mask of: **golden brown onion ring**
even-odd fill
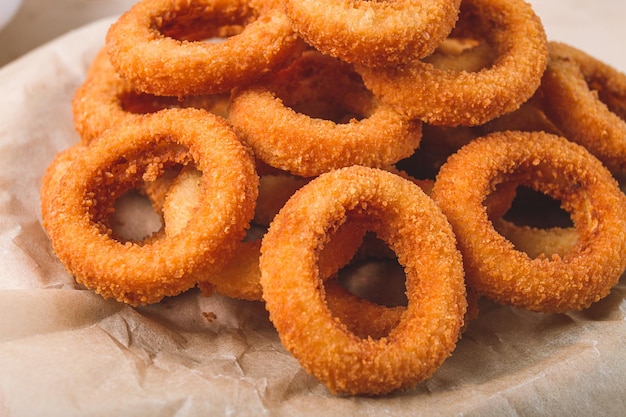
[[[493,65],[476,72],[448,70],[442,70],[427,62],[416,60],[406,65],[375,68],[360,66],[356,68],[368,88],[384,102],[391,104],[411,118],[416,118],[433,125],[452,126],[472,126],[481,124],[516,109],[534,94],[538,87],[547,62],[547,42],[544,28],[530,5],[522,0],[463,0],[458,24],[451,36],[474,39],[485,42],[495,49],[497,56]]]
[[[433,197],[452,224],[463,256],[468,287],[498,302],[536,311],[559,312],[584,308],[608,294],[626,268],[626,198],[609,172],[600,162],[582,147],[563,138],[541,132],[497,132],[475,140],[450,157],[442,167],[433,187]],[[571,250],[564,254],[532,259],[527,253],[516,249],[512,243],[495,230],[483,201],[503,181],[523,185],[548,195],[561,203],[563,209],[568,212],[578,235],[578,240]]]
[[[119,74],[141,91],[155,95],[178,96],[211,94],[228,92],[232,88],[255,80],[279,68],[301,47],[301,42],[293,31],[289,20],[273,1],[254,1],[232,0],[225,2],[214,0],[142,0],[127,11],[110,27],[106,37],[106,45],[113,65]],[[243,30],[218,42],[208,42],[204,40],[222,35],[220,31],[225,26],[242,26]]]
[[[134,305],[158,302],[164,297],[174,295],[194,286],[196,271],[222,267],[245,234],[253,214],[257,193],[258,181],[252,156],[222,119],[203,111],[194,109],[170,109],[146,116],[136,123],[123,125],[108,131],[103,138],[86,147],[77,145],[78,150],[69,163],[61,153],[59,164],[53,162],[46,174],[41,191],[41,200],[43,223],[58,257],[79,282],[108,298],[112,298]],[[170,164],[188,164],[193,162],[202,173],[200,203],[182,232],[173,237],[165,236],[141,242],[121,241],[115,238],[108,223],[114,204],[118,197],[144,180],[154,179]]]
[[[102,49],[96,56],[88,70],[85,82],[76,90],[72,103],[74,125],[82,140],[89,143],[96,139],[105,131],[111,127],[127,123],[132,123],[146,113],[152,113],[166,108],[193,107],[200,108],[224,117],[229,99],[229,95],[213,95],[178,97],[156,96],[138,92],[129,82],[121,78],[115,71],[109,60],[106,50]]]
[[[427,56],[443,41],[453,28],[458,16],[460,0],[447,1],[437,0],[356,1],[306,0],[287,0],[285,9],[297,32],[310,44],[322,52],[350,63],[358,63],[369,66],[396,64]]]
[[[279,71],[262,82],[233,91],[228,118],[237,134],[255,150],[255,155],[269,165],[305,177],[315,176],[333,169],[354,165],[384,167],[412,154],[421,139],[421,122],[410,120],[387,105],[378,104],[349,65],[314,51],[307,51],[289,67]],[[297,111],[301,106],[305,110]],[[314,110],[315,115],[309,115]]]
[[[284,346],[297,358],[301,365],[334,392],[377,395],[412,386],[432,375],[453,350],[458,339],[467,305],[461,258],[450,226],[436,205],[413,183],[389,172],[372,168],[355,166],[329,172],[314,179],[295,193],[277,215],[262,242],[261,281],[267,308]],[[399,263],[405,267],[408,304],[399,324],[384,337],[377,340],[360,338],[349,330],[347,326],[334,318],[326,302],[317,262],[319,249],[329,239],[329,233],[348,219],[363,221],[398,255]]]
[[[622,174],[626,172],[626,75],[616,69],[578,49],[562,43],[549,42],[549,63],[544,75],[541,88],[544,98],[545,110],[550,118],[563,132],[567,138],[582,145],[598,158],[613,172]]]
[[[201,270],[196,273],[197,285],[206,296],[214,292],[234,298],[256,301],[262,300],[259,263],[261,239],[252,237],[239,243],[229,261],[220,269],[213,268],[206,271]],[[163,209],[164,227],[166,235],[173,236],[185,231],[185,227],[193,216],[197,206],[201,201],[200,195],[202,174],[192,166],[186,166],[172,183],[166,194]],[[323,277],[327,278],[336,274],[339,269],[348,264],[361,243],[365,231],[358,224],[348,223],[337,230],[320,255],[320,270]],[[302,185],[301,179],[289,176],[290,180],[286,182],[287,190],[292,192],[288,195],[275,195],[276,186],[260,187],[258,201],[275,200],[285,202],[294,191]],[[274,218],[269,209],[275,209],[278,213],[278,206],[263,203],[263,218]]]

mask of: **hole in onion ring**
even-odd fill
[[[341,286],[361,298],[383,306],[390,307],[405,306],[407,305],[405,280],[406,276],[403,267],[395,260],[374,260],[372,259],[351,265],[339,271],[338,279]]]
[[[281,71],[272,85],[276,95],[285,105],[297,113],[303,114],[312,118],[328,120],[338,124],[344,124],[354,120],[359,121],[371,115],[372,107],[375,100],[372,92],[366,88],[360,76],[352,69],[351,65],[339,61],[334,58],[314,53],[310,53],[287,68]]]
[[[436,68],[442,70],[446,70],[459,72],[463,71],[470,72],[477,72],[484,68],[488,68],[492,67],[497,57],[496,50],[489,45],[488,43],[469,38],[454,38],[452,37],[447,39],[437,48],[433,54],[423,59],[423,61],[431,64]]]
[[[408,307],[406,280],[407,276],[395,253],[385,241],[377,237],[375,232],[367,231],[361,239],[361,243],[349,264],[342,268],[329,279],[324,281],[324,291],[327,305],[333,316],[347,326],[350,331],[359,338],[376,340],[386,337],[399,324],[402,312]],[[351,225],[368,229],[364,226],[349,220],[344,226]],[[337,239],[334,235],[329,242]]]
[[[395,254],[384,241],[380,239],[372,232],[367,232],[362,244],[352,263],[341,269],[338,273],[338,282],[344,288],[360,298],[387,307],[406,306],[408,301],[406,297],[406,275],[404,269],[399,263]]]
[[[141,245],[147,241],[162,229],[163,223],[160,213],[160,204],[158,194],[164,191],[187,158],[188,149],[179,145],[156,145],[151,149],[144,150],[140,158],[133,158],[137,155],[128,155],[121,157],[105,171],[94,177],[94,183],[98,184],[104,190],[100,196],[92,196],[89,210],[93,222],[97,224],[102,232],[123,243],[130,242]]]
[[[527,225],[533,227],[544,229],[554,227],[572,227],[573,225],[569,214],[561,208],[560,202],[549,196],[525,186],[519,186],[516,191],[516,195],[511,205],[511,207],[503,217],[504,219],[512,222],[518,225]]]
[[[113,234],[117,240],[124,242],[140,242],[160,231],[163,226],[163,221],[161,216],[156,212],[149,199],[140,190],[134,189],[128,191],[118,198],[114,205],[114,211],[109,220]]]
[[[568,212],[563,209],[559,201],[547,195],[526,186],[521,185],[516,188],[514,197],[510,207],[502,217],[491,217],[494,228],[503,236],[513,244],[516,249],[527,254],[530,258],[551,257],[555,255],[563,256],[574,248],[579,236]]]
[[[214,9],[212,13],[207,13],[202,5],[190,6],[167,15],[168,16],[161,15],[154,19],[152,23],[154,28],[164,36],[181,41],[203,41],[228,37],[238,35],[244,30],[245,26],[258,18],[258,14],[252,8],[246,7],[241,7],[235,12],[229,9],[227,10]]]

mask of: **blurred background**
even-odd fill
[[[626,14],[626,0],[529,0],[536,12],[542,18],[549,39],[563,41],[582,49],[626,72],[626,56],[623,52],[623,43],[626,38],[626,26],[623,21]],[[71,30],[101,18],[118,15],[133,5],[137,0],[21,0],[21,5],[11,20],[0,31],[0,67],[38,46]],[[20,0],[0,0],[0,14],[12,4]]]
[[[118,15],[133,5],[137,0],[21,0],[21,4],[14,16],[0,31],[0,67],[38,46],[63,34],[72,29],[77,28],[101,18]],[[3,3],[10,3],[15,0],[0,0],[0,14],[4,8]]]

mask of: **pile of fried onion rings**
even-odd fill
[[[626,170],[626,75],[569,45],[549,41],[533,8],[522,0],[389,1],[231,0],[141,0],[114,22],[73,98],[72,115],[79,139],[75,145],[58,151],[45,173],[40,187],[42,222],[56,255],[77,282],[103,296],[134,306],[156,303],[196,287],[206,296],[214,294],[265,304],[281,341],[305,369],[335,394],[380,395],[411,388],[433,375],[454,349],[464,331],[479,314],[482,301],[545,313],[584,309],[608,295],[626,269],[626,198],[618,185]],[[145,200],[162,223],[156,229],[129,236],[116,220],[120,205],[132,193]],[[400,271],[400,291],[383,300],[381,287],[371,288],[352,272],[372,266],[393,265]]]

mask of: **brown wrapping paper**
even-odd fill
[[[176,416],[221,415],[324,416],[328,415],[393,416],[529,416],[620,415],[626,408],[626,311],[624,279],[607,298],[583,312],[553,315],[538,314],[482,302],[480,317],[468,328],[453,354],[432,378],[410,391],[379,398],[334,396],[301,369],[296,361],[281,345],[261,303],[237,301],[218,296],[204,297],[194,290],[148,307],[134,308],[107,300],[77,285],[56,260],[41,224],[38,191],[42,174],[56,153],[79,140],[72,126],[71,99],[95,53],[101,48],[110,20],[105,19],[65,35],[0,70],[0,251],[2,255],[0,274],[0,416]]]

